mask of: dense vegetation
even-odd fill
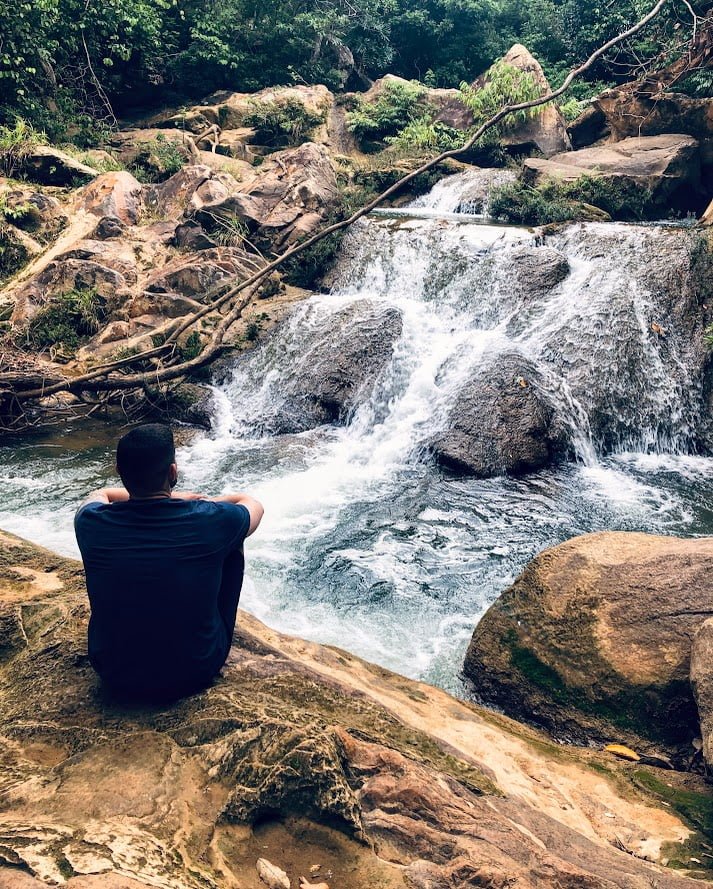
[[[0,123],[23,117],[54,140],[70,136],[79,144],[96,141],[97,128],[114,125],[114,114],[197,98],[219,88],[253,91],[273,84],[322,82],[334,89],[357,89],[387,71],[434,86],[455,86],[475,79],[516,40],[524,42],[540,59],[553,82],[600,43],[640,17],[651,5],[650,0],[592,3],[581,0],[253,0],[20,0],[5,4],[0,24]],[[595,81],[609,82],[629,77],[643,60],[664,51],[675,54],[677,34],[689,31],[690,17],[686,3],[675,4],[645,36],[603,61],[591,75]],[[710,77],[700,71],[689,79],[691,90],[710,91]],[[708,0],[693,0],[699,11],[709,6]],[[578,88],[585,94],[595,88],[584,84]]]

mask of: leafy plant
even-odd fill
[[[140,152],[132,163],[129,168],[135,177],[141,182],[149,183],[165,181],[181,169],[187,163],[187,157],[184,150],[175,140],[166,138],[163,134],[159,133],[155,139],[142,143]]]
[[[652,209],[652,192],[627,181],[621,182],[588,175],[584,175],[569,183],[549,178],[534,186],[519,182],[509,183],[493,190],[490,200],[490,212],[493,217],[516,224],[538,225],[571,220],[592,218],[598,210],[614,218],[632,221],[644,219]]]
[[[104,318],[104,301],[94,289],[75,289],[52,298],[42,307],[32,319],[24,336],[26,345],[36,350],[49,349],[51,354],[73,352],[87,339],[98,331]]]
[[[565,121],[568,123],[577,119],[588,106],[589,102],[572,97],[558,106],[560,112]]]
[[[480,87],[463,82],[460,87],[463,102],[472,111],[475,129],[507,105],[524,103],[539,98],[542,92],[533,75],[510,64],[501,59],[493,64],[485,75],[484,84]],[[491,128],[485,136],[490,141],[497,141],[502,135],[515,129],[523,123],[540,114],[545,105],[523,110],[511,114],[495,127]]]
[[[369,102],[362,98],[358,98],[355,109],[346,114],[348,128],[362,144],[366,148],[376,149],[390,137],[395,137],[410,124],[423,117],[425,110],[424,101],[425,91],[423,86],[416,82],[387,81],[384,85],[382,92],[374,102]]]
[[[388,144],[405,153],[415,153],[429,151],[441,151],[461,148],[467,140],[468,135],[465,131],[454,128],[434,120],[430,112],[417,119],[411,121],[396,135],[385,138]]]
[[[265,145],[281,147],[299,145],[312,133],[315,128],[324,123],[327,111],[316,112],[312,111],[296,98],[290,97],[283,100],[279,99],[271,102],[263,102],[253,101],[251,110],[244,119],[245,126],[255,128],[258,141]]]
[[[180,348],[181,360],[183,361],[192,360],[200,355],[202,348],[202,343],[200,335],[197,331],[193,331],[186,339],[182,346]]]
[[[24,158],[40,145],[46,144],[47,140],[45,133],[36,131],[33,126],[23,119],[18,117],[15,121],[13,126],[0,126],[0,171],[6,176],[11,178],[20,172]]]
[[[0,218],[0,281],[6,279],[23,267],[28,260],[28,252],[14,231]]]

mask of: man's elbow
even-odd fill
[[[250,524],[247,537],[253,534],[260,524],[264,515],[264,506],[258,501],[253,499],[249,507],[250,519]]]

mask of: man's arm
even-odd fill
[[[106,504],[125,501],[129,500],[129,494],[127,490],[123,488],[102,488],[91,492],[80,504],[79,509],[88,504],[96,502]]]
[[[247,494],[243,493],[234,493],[222,495],[211,499],[215,502],[226,502],[244,506],[248,511],[250,515],[250,522],[249,529],[246,536],[252,535],[259,525],[264,515],[264,508],[259,501]]]

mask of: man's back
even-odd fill
[[[89,502],[78,511],[74,525],[84,563],[92,614],[89,631],[89,659],[102,676],[115,685],[147,692],[165,691],[194,683],[207,682],[219,669],[227,655],[244,568],[243,543],[250,526],[250,512],[242,505],[170,497],[109,503]]]

